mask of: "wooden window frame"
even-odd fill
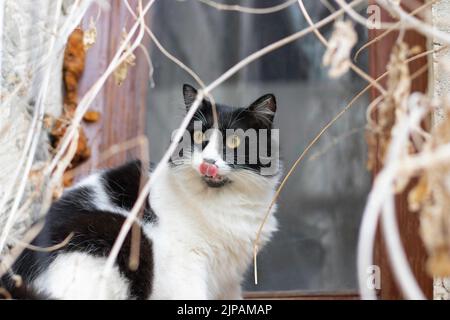
[[[405,191],[397,196],[395,201],[397,218],[399,228],[403,246],[404,246],[409,263],[416,278],[426,297],[429,299],[433,299],[433,280],[427,273],[425,269],[426,264],[427,254],[422,241],[419,235],[419,221],[418,214],[408,211],[407,195],[414,185],[412,182]],[[380,299],[392,300],[403,299],[403,296],[399,288],[390,265],[387,250],[381,232],[379,223],[376,241],[374,262],[380,267],[381,273],[381,290],[377,293]],[[378,77],[386,71],[386,67],[390,58],[390,53],[398,38],[398,32],[393,32],[371,46],[369,52],[369,67],[370,75],[374,78]],[[425,37],[415,31],[407,31],[404,36],[404,41],[411,48],[419,45],[423,51],[427,49],[427,41]],[[426,72],[412,81],[411,88],[412,92],[416,91],[425,93],[428,88],[428,73]],[[413,61],[409,65],[411,75],[429,63],[427,56]],[[394,21],[389,13],[382,9],[381,14],[382,21],[390,22]],[[369,40],[375,38],[384,32],[382,30],[369,30]],[[425,3],[425,0],[421,0],[414,3],[414,8],[409,7],[403,9],[411,11]],[[381,163],[379,158],[377,160],[373,174],[375,177],[381,168]],[[373,100],[378,97],[379,93],[374,87],[371,91],[371,99]],[[379,82],[386,87],[387,78]],[[376,0],[370,0],[371,4],[376,5]],[[378,142],[376,147],[378,151]]]
[[[102,151],[115,144],[119,144],[146,133],[145,123],[147,118],[148,70],[147,62],[141,51],[136,51],[136,66],[131,68],[126,81],[119,88],[110,77],[94,102],[93,108],[101,113],[101,122],[84,126],[92,149],[92,156],[88,163],[81,167],[81,175],[95,168],[117,165],[130,158],[139,157],[139,150],[135,148],[124,153],[119,153],[100,164],[100,155]],[[84,94],[102,73],[118,47],[123,26],[129,27],[133,22],[130,18],[122,1],[112,1],[110,11],[103,12],[97,26],[99,36],[96,44],[88,51],[85,71],[80,86],[80,95]],[[418,233],[419,223],[417,215],[408,211],[405,192],[397,197],[396,202],[398,223],[406,252],[413,271],[427,298],[432,298],[433,282],[425,270],[426,253]],[[349,300],[359,299],[358,292],[344,292],[320,293],[297,291],[273,291],[268,292],[249,292],[245,294],[246,299],[334,300],[338,299]],[[375,252],[375,262],[381,268],[381,290],[377,293],[380,299],[399,299],[403,298],[392,273],[383,239],[378,231]],[[385,72],[391,50],[398,36],[394,32],[369,47],[369,68],[370,74],[374,79]],[[412,47],[418,45],[425,49],[426,41],[424,37],[409,30],[405,36],[405,41]],[[426,92],[428,83],[428,76],[425,72],[412,83],[412,90]],[[412,73],[428,62],[426,57],[410,63]],[[86,16],[83,26],[87,29],[89,24],[89,17],[98,15],[95,6]],[[369,30],[369,41],[381,34],[384,30]],[[382,21],[392,20],[389,14],[382,9]],[[371,100],[379,96],[375,88],[371,90]],[[131,7],[136,7],[138,1],[130,0]],[[379,160],[374,173],[374,177],[380,169]],[[423,4],[425,0],[416,1],[417,5]],[[370,0],[369,3],[376,4],[375,0]],[[386,79],[380,83],[386,86]]]

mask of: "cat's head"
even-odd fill
[[[190,123],[171,160],[171,167],[181,173],[188,173],[191,179],[197,179],[206,186],[212,188],[225,188],[234,184],[260,185],[269,180],[273,181],[279,173],[278,130],[272,128],[277,107],[275,96],[271,94],[266,94],[244,108],[236,108],[216,103],[218,126],[214,127],[214,118],[211,102],[207,99],[203,100]],[[189,111],[195,100],[197,93],[196,89],[189,85],[183,85],[183,95],[187,111]]]

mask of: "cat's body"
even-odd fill
[[[262,164],[245,167],[226,163],[217,151],[219,147],[214,144],[214,133],[201,152],[196,149],[182,158],[163,164],[158,179],[151,180],[151,190],[143,218],[140,222],[142,233],[139,268],[135,271],[129,270],[130,243],[131,235],[128,235],[109,278],[104,280],[106,290],[100,292],[100,281],[107,257],[123,223],[137,199],[140,180],[140,162],[133,162],[118,168],[94,174],[66,192],[50,209],[44,229],[32,243],[37,246],[46,247],[60,243],[72,233],[69,244],[49,253],[36,252],[28,249],[20,256],[12,271],[22,277],[26,288],[50,298],[65,299],[241,299],[241,281],[252,259],[254,241],[274,194],[279,175],[278,169],[273,175],[263,176],[256,174],[256,168]],[[255,122],[239,119],[245,112],[217,106],[221,122],[227,123],[222,129],[236,126],[243,129],[256,127]],[[276,229],[276,219],[270,215],[261,235],[259,247],[264,245]],[[209,107],[205,101],[204,111],[200,112],[205,128],[211,128],[211,114],[207,115]],[[2,280],[11,291],[20,293],[9,276]],[[188,107],[194,92],[192,88],[185,86],[185,99]],[[230,145],[225,138],[224,143]]]

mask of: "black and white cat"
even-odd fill
[[[100,296],[99,284],[106,259],[123,223],[137,199],[140,179],[140,162],[136,161],[117,168],[93,174],[65,192],[61,198],[53,204],[46,218],[45,226],[32,244],[36,246],[47,247],[60,243],[70,234],[74,235],[66,246],[50,253],[25,250],[15,263],[10,274],[2,279],[3,284],[16,298],[22,298],[82,299],[240,299],[243,276],[252,259],[253,244],[260,225],[272,199],[279,179],[278,144],[271,130],[276,108],[274,95],[265,95],[246,108],[234,108],[217,104],[218,128],[213,126],[213,116],[210,102],[204,100],[187,130],[191,138],[187,148],[182,149],[163,167],[161,176],[152,182],[150,194],[140,226],[142,231],[139,268],[132,272],[128,266],[130,251],[130,233],[123,245],[110,278],[106,280],[106,296]],[[262,231],[260,248],[267,242],[278,226],[272,213]],[[184,98],[188,111],[198,94],[192,86],[184,85]],[[23,283],[18,286],[12,274],[21,275]],[[252,142],[249,135],[243,135],[252,130],[258,134]],[[261,149],[270,150],[268,154],[260,153]],[[258,150],[256,158],[249,154]],[[275,169],[262,174],[270,166]],[[259,134],[268,133],[268,138]],[[238,130],[230,134],[231,129]]]

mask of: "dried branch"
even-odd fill
[[[337,121],[341,118],[344,113],[350,109],[357,100],[372,87],[372,84],[369,84],[352,99],[331,121],[327,123],[311,141],[303,151],[291,167],[288,172],[283,179],[278,188],[271,202],[264,218],[258,230],[254,246],[254,260],[256,263],[256,258],[258,247],[259,239],[263,228],[267,221],[272,209],[280,195],[286,184],[288,180],[301,162],[302,162],[306,155],[317,142],[326,131]],[[427,54],[435,53],[437,50],[430,50],[410,58],[411,59],[406,60],[408,63],[415,60],[420,58]],[[373,81],[379,82],[389,74],[388,70],[378,78]],[[423,72],[425,68],[422,68],[412,76],[412,80],[413,79]],[[254,266],[255,274],[255,283],[257,283],[257,276],[256,271],[258,267]],[[442,50],[442,48],[438,49],[438,50]]]
[[[16,246],[6,255],[2,255],[2,259],[0,261],[0,279],[7,272],[10,270],[13,264],[23,251],[25,248],[22,246]],[[31,229],[28,230],[21,241],[23,243],[31,243],[41,231],[44,226],[44,223],[39,223],[34,225]]]
[[[350,66],[350,68],[354,71],[365,80],[371,84],[378,90],[383,94],[385,93],[385,89],[380,85],[371,77],[366,73],[349,60]],[[303,14],[305,18],[310,26],[314,26],[314,24],[311,18],[304,5],[303,0],[298,0],[298,3]],[[326,40],[317,28],[314,28],[314,32],[317,37],[322,43],[326,47],[330,46],[329,45],[328,41]]]
[[[42,252],[47,253],[56,251],[63,248],[69,244],[71,239],[76,235],[72,232],[61,242],[55,245],[47,247],[42,247],[36,246],[26,242],[24,242],[20,240],[15,240],[15,243],[19,246],[25,249],[27,249],[38,252]]]
[[[395,3],[391,0],[375,0],[387,10],[397,15],[405,28],[407,27],[412,28],[416,31],[428,37],[432,38],[439,40],[448,45],[450,45],[450,35],[431,26],[419,20],[403,10],[399,5]]]
[[[366,284],[367,275],[366,271],[373,263],[373,248],[378,218],[381,211],[389,213],[383,213],[386,218],[391,225],[387,226],[383,223],[384,230],[390,233],[386,237],[390,258],[395,259],[393,264],[394,270],[404,292],[407,297],[413,299],[423,299],[423,295],[414,278],[409,267],[403,258],[404,252],[395,235],[395,230],[392,230],[397,226],[392,224],[392,206],[385,204],[392,200],[393,194],[393,184],[396,177],[395,173],[399,168],[402,157],[405,153],[405,146],[407,146],[410,134],[410,129],[415,127],[423,118],[427,110],[420,108],[413,104],[410,99],[410,113],[408,117],[406,116],[401,117],[393,128],[393,137],[388,149],[385,166],[378,175],[375,180],[374,185],[368,197],[368,201],[364,211],[360,230],[357,253],[358,259],[357,263],[360,292],[363,299],[376,299],[375,290],[370,290]]]
[[[369,41],[358,49],[354,56],[354,61],[358,61],[357,60],[362,51],[383,38],[399,27],[400,27],[401,23],[402,22],[398,22],[396,23],[395,24],[395,28],[394,26],[387,29],[384,32],[373,39]],[[433,4],[439,0],[431,0],[417,8],[411,12],[411,15],[415,16],[416,15]]]
[[[343,0],[335,0],[336,3],[343,9],[344,9],[347,14],[357,22],[365,27],[367,26],[367,18],[362,16],[357,12]],[[399,27],[395,24],[397,23],[391,23],[381,22],[379,27],[381,28],[379,29],[388,29],[393,28],[395,29]],[[402,25],[401,28],[403,29]]]
[[[219,3],[211,0],[196,0],[204,4],[214,8],[218,10],[227,11],[234,11],[243,13],[258,14],[268,14],[277,12],[285,9],[293,4],[298,0],[288,0],[284,2],[274,6],[265,8],[258,8],[246,7],[238,5],[231,5]]]

